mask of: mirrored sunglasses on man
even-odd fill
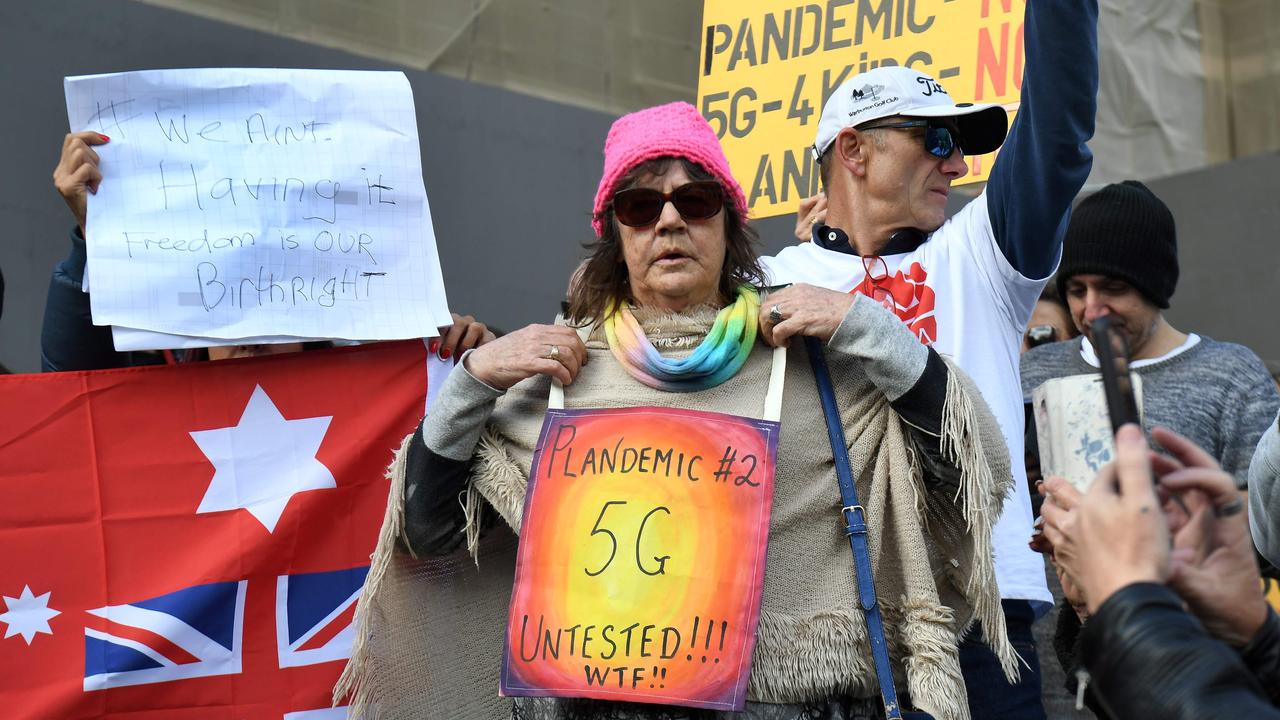
[[[877,124],[871,123],[855,128],[859,130],[886,129],[903,129],[926,128],[923,138],[926,151],[935,156],[942,159],[949,158],[959,145],[956,137],[952,129],[936,120],[919,119]]]

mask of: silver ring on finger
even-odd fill
[[[1224,504],[1213,506],[1213,515],[1218,518],[1222,518],[1232,516],[1241,513],[1245,507],[1242,499],[1238,497],[1236,499]]]
[[[771,306],[768,317],[771,323],[775,325],[783,321],[784,318],[780,309],[779,305],[775,304]]]

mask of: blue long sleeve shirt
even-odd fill
[[[988,209],[997,244],[1012,266],[1027,278],[1045,278],[1055,269],[1069,220],[1072,201],[1083,186],[1092,167],[1092,154],[1086,144],[1094,132],[1099,79],[1097,37],[1098,6],[1096,0],[1028,0],[1024,28],[1026,60],[1018,114],[993,168],[986,188]]]

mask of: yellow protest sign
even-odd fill
[[[700,111],[719,135],[734,174],[746,192],[753,217],[762,218],[795,212],[798,200],[819,191],[818,170],[810,152],[823,104],[845,79],[883,65],[910,66],[935,77],[956,102],[1001,103],[1012,114],[1016,112],[1022,75],[1024,0],[829,0],[806,3],[784,3],[768,0],[705,0],[697,100]],[[971,172],[959,184],[987,180],[994,154],[967,158]]]

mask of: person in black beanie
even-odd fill
[[[1213,452],[1217,461],[1245,487],[1252,452],[1280,405],[1280,396],[1263,362],[1248,348],[1176,329],[1164,316],[1176,289],[1179,272],[1175,221],[1169,207],[1141,182],[1130,180],[1106,186],[1079,203],[1072,213],[1055,282],[1081,338],[1034,348],[1021,357],[1023,397],[1046,380],[1069,375],[1097,373],[1097,359],[1088,335],[1090,323],[1105,315],[1126,338],[1131,369],[1143,377],[1144,427],[1167,426]]]
[[[1133,179],[1107,186],[1086,199],[1074,210],[1065,240],[1056,283],[1059,294],[1065,302],[1069,295],[1068,281],[1073,276],[1094,274],[1122,280],[1132,286],[1159,309],[1167,309],[1179,276],[1175,222],[1170,209],[1142,183]]]
[[[1280,407],[1280,396],[1263,362],[1248,348],[1175,329],[1164,316],[1175,291],[1179,274],[1176,229],[1171,210],[1144,184],[1131,180],[1109,185],[1085,199],[1073,210],[1055,282],[1082,337],[1068,341],[1041,345],[1021,355],[1022,392],[1028,401],[1034,388],[1053,378],[1098,373],[1098,361],[1087,332],[1092,321],[1106,316],[1126,339],[1131,370],[1142,378],[1142,426],[1148,433],[1157,426],[1169,428],[1207,450],[1242,490],[1246,485],[1253,451]],[[1074,692],[1077,643],[1087,598],[1069,596],[1068,603],[1059,602],[1055,644],[1070,691]],[[1049,552],[1046,541],[1040,536],[1032,546]],[[1080,587],[1067,576],[1063,587]]]

